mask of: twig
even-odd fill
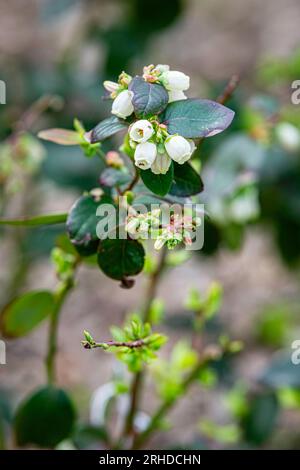
[[[240,78],[238,74],[233,74],[229,80],[222,93],[217,97],[216,102],[223,105],[231,98],[234,92],[239,84],[240,80]],[[198,143],[197,147],[199,148],[202,144],[205,139],[205,137],[201,137],[198,141]]]
[[[82,341],[82,345],[87,349],[91,349],[98,348],[106,349],[110,347],[126,347],[132,349],[139,348],[148,344],[146,339],[140,339],[130,342],[110,341],[98,343],[97,342],[93,343],[86,341]]]
[[[139,179],[139,173],[136,166],[134,166],[135,172],[135,174],[132,180],[127,187],[123,190],[121,194],[123,195],[124,194],[128,191],[131,191],[133,188],[137,183]]]
[[[47,355],[45,361],[47,374],[48,384],[54,384],[56,379],[55,365],[55,361],[57,350],[57,340],[59,319],[62,307],[69,293],[74,286],[74,275],[77,268],[80,262],[79,256],[74,262],[74,269],[73,276],[66,280],[61,282],[58,287],[55,294],[55,308],[50,318],[49,330],[48,339],[48,350]]]
[[[223,91],[216,100],[219,104],[224,104],[229,100],[239,84],[240,80],[240,76],[237,74],[233,74],[227,84]]]
[[[150,277],[146,292],[146,299],[143,311],[143,322],[149,322],[149,320],[151,309],[151,305],[156,293],[157,287],[159,281],[164,268],[167,254],[167,248],[165,245],[161,250],[159,259],[156,268]]]
[[[181,393],[178,397],[171,400],[164,400],[153,415],[148,425],[144,431],[135,437],[133,442],[132,449],[137,449],[141,447],[147,440],[152,433],[157,427],[163,418],[166,414],[174,405],[177,401],[177,399],[184,395],[187,390],[192,383],[196,380],[201,370],[207,363],[220,357],[222,353],[219,349],[211,350],[208,349],[198,361],[195,366],[186,378],[182,384]]]
[[[143,377],[144,375],[142,371],[136,373],[132,381],[131,389],[130,393],[131,399],[130,405],[126,419],[123,433],[123,437],[125,437],[133,432],[135,414],[139,406],[140,397],[142,389]],[[146,292],[146,298],[143,313],[143,322],[149,322],[150,313],[151,309],[151,304],[156,293],[157,286],[163,270],[165,262],[167,251],[166,247],[163,247],[160,256],[157,266],[154,272],[150,275],[149,281]]]
[[[15,124],[13,134],[8,139],[14,138],[16,134],[20,133],[20,132],[29,130],[37,120],[47,109],[52,108],[56,108],[59,103],[60,106],[61,98],[55,95],[44,95],[34,102],[21,116]]]

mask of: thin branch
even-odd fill
[[[98,148],[96,151],[96,153],[100,158],[101,159],[102,159],[105,164],[106,162],[106,155],[104,151],[99,147]]]
[[[231,98],[233,94],[240,82],[240,76],[237,74],[233,74],[227,84],[223,91],[216,100],[219,104],[224,104]]]
[[[84,348],[89,349],[99,348],[106,349],[110,347],[126,347],[132,349],[139,348],[148,344],[146,339],[140,339],[130,342],[110,341],[98,343],[96,342],[92,343],[87,341],[82,341],[82,344]]]
[[[140,371],[135,374],[132,381],[130,395],[131,398],[130,405],[126,419],[123,433],[123,437],[130,435],[134,430],[134,419],[137,411],[139,407],[139,403],[142,389],[143,379],[144,375],[142,371]],[[166,247],[163,247],[160,253],[160,257],[156,268],[150,276],[145,296],[146,298],[144,307],[143,312],[143,322],[149,322],[151,307],[152,302],[155,296],[158,284],[160,278],[164,268],[167,251]]]
[[[149,320],[151,309],[151,305],[154,298],[156,294],[157,287],[162,273],[164,269],[167,253],[168,251],[166,246],[163,246],[162,250],[161,248],[159,259],[156,268],[150,277],[146,292],[146,299],[143,312],[143,320],[145,323],[150,321]]]
[[[135,174],[132,180],[126,188],[122,191],[122,195],[126,193],[127,191],[131,191],[133,188],[137,183],[139,179],[139,173],[136,166],[134,166],[135,172]]]
[[[239,84],[240,80],[240,78],[238,74],[233,74],[229,80],[227,84],[220,95],[217,97],[216,102],[223,105],[231,98],[234,92]],[[205,140],[205,137],[201,137],[198,141],[198,143],[197,147],[199,148]]]
[[[205,365],[211,361],[221,357],[222,351],[217,348],[212,349],[208,348],[199,359],[196,365],[188,375],[182,384],[181,392],[180,396],[176,397],[175,399],[163,401],[156,411],[153,415],[148,425],[144,431],[135,437],[132,447],[132,449],[137,449],[144,445],[152,433],[158,426],[161,421],[164,417],[170,410],[175,404],[179,398],[185,394],[189,387],[197,378],[200,372]]]
[[[48,381],[49,386],[50,385],[55,383],[55,361],[57,350],[57,341],[59,318],[62,307],[67,296],[67,295],[73,286],[73,282],[68,282],[62,284],[57,293],[56,298],[56,302],[55,309],[52,313],[50,319],[48,341],[48,349],[47,356],[45,361]]]
[[[14,138],[13,137],[17,134],[24,131],[28,131],[38,119],[47,109],[51,108],[55,109],[61,107],[62,100],[59,96],[55,95],[44,95],[38,99],[22,114],[18,120],[14,125],[14,129],[13,133],[9,138],[9,140]]]
[[[74,269],[72,277],[68,279],[63,281],[59,284],[57,289],[55,293],[55,308],[51,315],[50,320],[49,326],[48,341],[48,346],[47,355],[45,361],[48,383],[50,385],[55,383],[56,378],[55,363],[56,355],[58,347],[57,348],[58,332],[59,320],[63,305],[68,295],[74,286],[74,277],[78,266],[80,262],[79,256],[74,262],[73,269]]]

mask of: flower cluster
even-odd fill
[[[136,166],[143,170],[151,169],[154,174],[166,174],[169,169],[172,160],[179,164],[183,164],[190,159],[196,147],[194,141],[183,137],[179,135],[169,135],[166,126],[158,121],[157,116],[153,116],[148,119],[141,119],[132,123],[129,128],[129,142],[132,149],[134,149],[134,161]],[[174,101],[183,100],[187,98],[184,92],[189,88],[190,82],[190,78],[182,72],[170,70],[168,65],[150,65],[143,68],[143,79],[147,82],[160,84],[167,90],[169,98],[169,103]],[[132,115],[134,109],[132,101],[134,94],[128,87],[132,79],[132,77],[123,71],[117,82],[104,81],[104,86],[113,100],[111,113],[120,118],[125,119]]]
[[[138,214],[131,206],[130,213],[127,217],[126,221],[125,230],[130,234],[131,238],[147,239],[149,232],[153,233],[153,231],[158,229],[160,224],[160,209],[153,210],[150,212],[143,214]]]
[[[171,159],[179,164],[183,164],[190,159],[196,147],[194,141],[183,137],[179,135],[168,135],[165,124],[161,124],[156,121],[142,119],[137,121],[131,125],[129,129],[130,145],[135,151],[134,156],[135,165],[143,170],[151,168],[152,172],[156,174],[165,174],[168,170],[171,164]]]
[[[140,239],[149,239],[149,233],[151,233],[151,237],[156,239],[154,246],[156,250],[160,249],[166,244],[169,250],[175,248],[178,244],[183,243],[186,245],[191,245],[193,241],[194,235],[197,227],[201,225],[201,218],[190,214],[179,214],[175,213],[171,214],[169,220],[164,222],[164,217],[161,217],[161,209],[156,209],[144,214],[138,214],[131,207],[131,212],[128,216],[126,222],[125,229],[129,234],[131,238]]]
[[[161,249],[166,243],[168,249],[174,249],[178,244],[183,243],[186,245],[191,245],[193,241],[194,235],[196,231],[197,227],[201,225],[201,218],[189,215],[175,214],[171,215],[169,223],[162,226],[161,233],[157,238],[153,247],[157,250]]]

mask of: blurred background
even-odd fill
[[[75,116],[89,129],[109,114],[110,104],[101,100],[103,79],[115,80],[122,69],[131,74],[139,73],[145,64],[169,63],[173,70],[180,70],[191,76],[189,95],[215,99],[233,73],[240,73],[241,84],[228,105],[236,111],[235,123],[224,134],[204,142],[197,154],[205,186],[202,201],[206,203],[211,218],[206,222],[204,249],[164,275],[158,297],[164,301],[166,314],[163,329],[170,341],[160,354],[167,356],[174,342],[190,335],[190,315],[183,306],[191,286],[204,292],[213,280],[223,285],[224,297],[217,323],[210,326],[244,342],[244,351],[231,363],[221,364],[217,372],[219,386],[192,389],[170,416],[171,430],[153,438],[148,446],[166,448],[171,446],[223,448],[233,446],[271,448],[300,448],[300,366],[293,365],[290,358],[292,341],[300,338],[299,298],[300,218],[300,105],[291,104],[292,82],[300,78],[300,3],[296,0],[226,0],[150,0],[12,0],[0,4],[0,79],[5,81],[7,89],[6,104],[0,106],[0,209],[2,218],[51,212],[66,212],[82,191],[96,187],[100,169],[98,160],[85,158],[79,148],[44,144],[36,138],[37,131],[50,127],[72,128]],[[108,380],[115,365],[114,358],[99,351],[83,351],[80,342],[84,328],[101,338],[109,338],[109,326],[122,323],[126,313],[139,306],[144,284],[143,275],[132,290],[119,289],[98,270],[85,266],[79,271],[78,286],[65,305],[59,333],[58,383],[70,391],[83,417],[88,416],[91,393]],[[2,307],[16,295],[30,289],[52,288],[57,282],[49,258],[54,241],[64,228],[60,226],[34,230],[7,228],[0,231],[0,302]],[[1,399],[10,409],[44,380],[43,361],[47,328],[43,325],[28,336],[7,342],[7,366],[0,366]],[[145,412],[151,411],[155,400],[150,386],[143,404]],[[19,130],[27,131],[11,154],[10,142]],[[241,417],[245,403],[250,409],[246,425]],[[105,142],[105,149],[110,149],[114,142]],[[199,426],[200,419],[207,424]]]

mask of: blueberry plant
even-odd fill
[[[128,316],[123,327],[111,327],[111,339],[98,338],[101,332],[84,332],[82,344],[86,350],[100,349],[112,354],[128,368],[129,376],[113,377],[112,397],[127,396],[126,412],[119,415],[122,423],[118,434],[102,421],[93,431],[93,438],[103,442],[109,448],[141,448],[156,430],[163,428],[167,413],[186,392],[192,383],[209,381],[211,377],[210,367],[215,361],[240,350],[240,343],[223,336],[216,343],[203,345],[198,340],[206,324],[218,311],[221,300],[221,288],[216,282],[202,295],[196,290],[191,291],[185,307],[193,313],[193,337],[190,344],[180,341],[174,347],[168,361],[161,361],[156,354],[168,339],[156,329],[162,321],[164,307],[156,296],[157,286],[165,270],[183,262],[190,254],[185,248],[191,247],[197,230],[204,222],[203,217],[192,208],[193,202],[197,203],[204,186],[196,163],[191,162],[193,155],[204,139],[222,132],[231,124],[235,112],[223,105],[237,86],[236,76],[232,78],[222,94],[216,101],[186,97],[191,80],[185,73],[171,70],[168,65],[145,66],[142,75],[133,77],[122,71],[117,82],[105,81],[106,99],[112,100],[111,115],[88,132],[78,120],[74,121],[74,130],[50,129],[40,132],[39,138],[63,145],[79,145],[87,158],[100,158],[102,166],[98,187],[84,193],[73,205],[68,213],[36,216],[14,220],[2,218],[1,225],[34,226],[65,223],[65,235],[60,236],[52,252],[52,259],[58,280],[57,288],[53,291],[40,290],[29,292],[12,300],[1,312],[1,333],[6,338],[16,338],[29,333],[45,319],[50,323],[46,360],[47,384],[24,401],[17,410],[13,421],[17,445],[34,445],[54,448],[69,437],[77,445],[74,407],[66,392],[57,387],[55,365],[59,319],[65,299],[76,285],[76,273],[82,263],[98,266],[103,273],[124,288],[133,288],[135,276],[144,271],[147,281],[144,303],[139,311]],[[157,409],[143,422],[139,419],[141,399],[146,372],[152,375],[160,401]],[[102,142],[118,133],[124,136],[119,148],[104,152]],[[191,209],[183,214],[175,211],[174,204],[182,208],[188,202]],[[162,204],[169,209],[169,218],[164,217]],[[150,233],[155,243],[147,242]],[[101,355],[102,351],[86,352]],[[146,210],[140,211],[141,203]],[[92,433],[91,427],[86,432]]]

